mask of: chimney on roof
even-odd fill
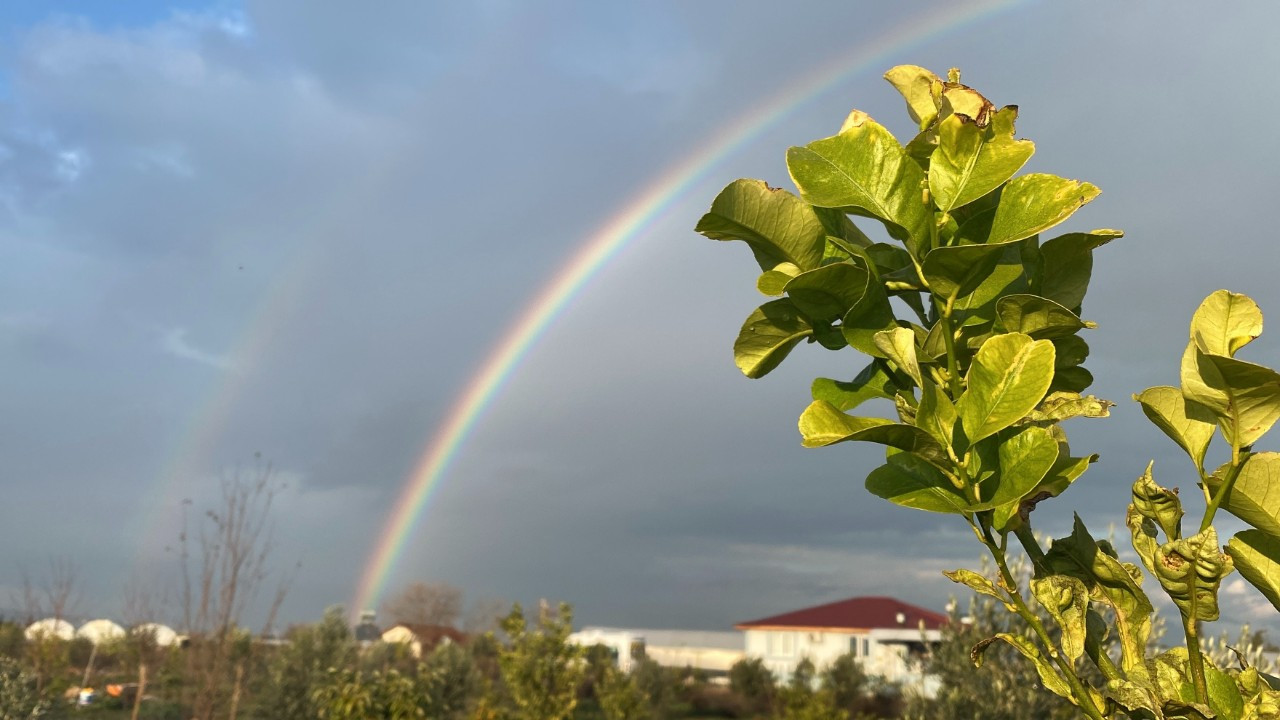
[[[898,612],[895,617],[896,621],[899,625],[905,625],[906,615],[902,612]]]

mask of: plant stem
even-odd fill
[[[1039,544],[1028,522],[1025,522],[1014,530],[1015,534],[1030,558],[1034,566],[1038,570],[1044,570],[1044,553]]]
[[[1224,481],[1208,503],[1200,528],[1200,532],[1204,532],[1211,526],[1217,510],[1229,492],[1249,456],[1248,452],[1241,453],[1237,447],[1233,446],[1232,464]]]
[[[1208,705],[1208,693],[1202,654],[1199,643],[1197,621],[1193,613],[1183,618],[1183,626],[1188,652],[1189,665],[1191,672],[1198,702]]]
[[[947,358],[947,369],[949,385],[953,401],[958,400],[963,391],[960,382],[957,357],[954,338],[954,332],[951,322],[951,317],[954,300],[954,296],[947,298],[945,305],[941,304],[937,296],[933,296],[934,304],[939,316],[938,322],[942,325]]]
[[[1103,717],[1077,675],[1074,668],[1051,640],[1043,624],[1027,605],[1008,566],[1004,551],[992,539],[989,531],[984,526],[982,540],[990,552],[1000,571],[1003,584],[1016,611],[1031,628],[1044,646],[1064,677],[1082,712],[1094,720],[1103,720]]]

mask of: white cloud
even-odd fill
[[[169,330],[162,339],[162,349],[167,353],[176,357],[193,361],[223,370],[231,370],[236,369],[234,363],[230,357],[217,355],[201,349],[186,341],[187,329],[179,327]]]

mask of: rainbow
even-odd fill
[[[655,223],[677,198],[701,181],[714,166],[766,130],[778,124],[801,105],[874,64],[881,63],[887,55],[1017,5],[1020,0],[987,0],[950,5],[907,19],[873,41],[841,56],[740,117],[735,123],[704,144],[702,150],[664,172],[610,220],[592,234],[519,316],[451,407],[400,492],[364,568],[349,609],[352,614],[375,607],[434,490],[487,407],[495,399],[533,345],[592,278],[625,245]]]

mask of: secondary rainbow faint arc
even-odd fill
[[[505,334],[450,409],[400,493],[361,576],[350,610],[353,614],[374,607],[434,489],[487,406],[491,403],[532,345],[598,270],[718,163],[754,137],[773,126],[800,105],[893,52],[1019,4],[1020,0],[994,0],[965,4],[907,19],[876,39],[842,56],[745,114],[704,144],[704,149],[667,170],[591,236],[546,285]]]

